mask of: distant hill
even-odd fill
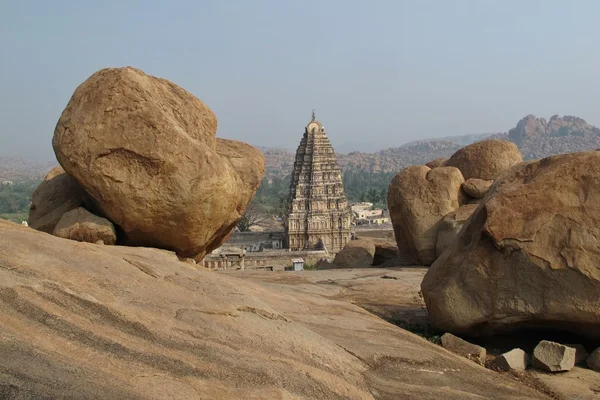
[[[497,138],[511,141],[518,145],[525,159],[536,159],[562,153],[600,149],[600,129],[575,116],[553,116],[548,120],[529,115],[519,121],[514,128],[505,133],[489,134],[472,134],[414,141],[400,146],[371,153],[354,151],[346,154],[337,154],[338,162],[342,170],[359,170],[372,173],[393,173],[410,165],[423,164],[440,157],[449,157],[461,147],[488,138]],[[57,162],[30,162],[18,157],[7,158],[0,157],[0,181],[8,180],[15,181],[42,178]],[[266,156],[266,178],[284,177],[292,172],[295,155],[293,151],[287,149],[263,147],[257,146]]]
[[[9,181],[17,182],[34,179],[42,179],[50,169],[57,165],[57,161],[49,162],[35,162],[24,159],[20,157],[0,157],[0,182]]]
[[[548,120],[529,115],[518,122],[515,128],[506,133],[487,134],[472,134],[432,139],[427,139],[410,142],[399,147],[391,148],[372,153],[360,152],[352,152],[345,154],[337,154],[338,162],[342,171],[349,170],[361,170],[373,173],[388,173],[398,171],[408,166],[418,164],[424,164],[436,158],[451,156],[457,150],[469,144],[488,138],[496,138],[511,141],[518,145],[525,159],[537,159],[560,153],[594,150],[600,148],[600,129],[589,124],[583,119],[572,116],[560,117],[556,115]],[[261,148],[267,159],[267,177],[276,176],[283,177],[292,172],[294,158],[294,152],[282,149]]]
[[[600,149],[600,129],[588,123],[581,118],[573,116],[562,116],[554,115],[548,120],[541,118],[537,118],[533,115],[528,115],[519,121],[517,125],[507,133],[493,136],[497,138],[513,141],[519,147],[524,159],[537,159],[563,153]]]

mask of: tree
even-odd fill
[[[250,227],[264,222],[268,219],[268,215],[262,213],[255,205],[250,205],[242,217],[237,223],[237,227],[241,232],[245,232],[249,231]]]

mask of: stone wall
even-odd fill
[[[207,268],[214,269],[236,270],[239,269],[266,269],[281,270],[285,267],[292,267],[292,258],[303,258],[305,261],[305,265],[313,265],[323,258],[331,259],[332,255],[324,251],[288,251],[266,250],[265,251],[253,253],[247,253],[240,258],[217,255],[207,255],[200,264]]]

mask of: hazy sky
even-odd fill
[[[356,1],[346,0],[296,1],[286,0],[145,1],[109,0],[36,1],[0,0],[0,155],[21,155],[27,158],[52,159],[51,139],[56,122],[76,87],[99,68],[131,65],[179,84],[207,103],[218,116],[220,137],[233,138],[264,146],[296,148],[314,107],[335,147],[345,151],[351,148],[374,150],[398,145],[417,139],[461,134],[507,131],[528,113],[548,118],[554,114],[577,115],[600,126],[600,1],[484,0],[458,1],[388,0]]]

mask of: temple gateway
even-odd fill
[[[338,252],[350,241],[352,213],[344,193],[341,172],[336,159],[335,153],[323,127],[316,119],[313,111],[312,119],[308,124],[298,147],[296,154],[290,187],[290,196],[285,223],[286,239],[286,244],[291,251],[314,250],[326,250],[332,253]]]

